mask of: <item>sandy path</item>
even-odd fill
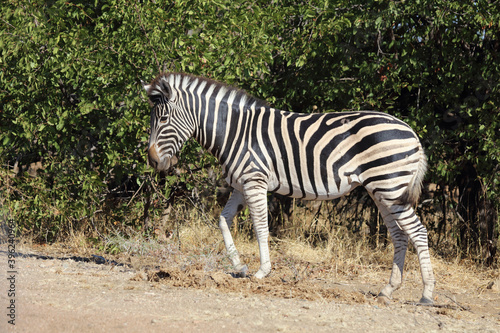
[[[147,278],[147,274],[139,272],[125,265],[100,264],[78,257],[61,260],[68,255],[44,257],[27,249],[15,258],[16,269],[14,298],[8,296],[9,282],[5,277],[0,280],[0,307],[4,310],[0,322],[0,332],[12,331],[21,332],[220,332],[229,330],[235,332],[373,332],[410,331],[414,332],[455,331],[500,332],[500,301],[497,292],[481,295],[485,313],[478,311],[479,305],[470,311],[414,306],[395,301],[386,307],[361,294],[353,298],[354,291],[345,291],[351,301],[340,296],[335,299],[326,299],[320,295],[314,300],[305,300],[300,297],[275,296],[264,290],[273,288],[272,279],[264,284],[232,278],[225,273],[211,274],[201,272],[181,278],[186,285],[195,276],[208,276],[205,284],[193,283],[193,287],[176,287],[176,282],[160,280],[156,282]],[[0,247],[0,268],[3,276],[8,276],[6,244]],[[8,324],[7,308],[11,299],[15,300],[15,326]],[[354,280],[350,290],[363,290]],[[230,287],[236,279],[237,288]],[[290,294],[300,290],[291,288]],[[281,288],[288,288],[280,281]],[[313,293],[320,289],[314,286]],[[302,288],[309,288],[307,282]],[[339,293],[344,295],[343,290],[339,289]]]

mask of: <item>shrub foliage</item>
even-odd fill
[[[47,240],[55,240],[77,230],[104,232],[114,226],[126,225],[138,228],[167,201],[172,204],[177,192],[205,191],[214,180],[210,171],[172,173],[162,180],[146,166],[146,150],[150,112],[139,80],[149,81],[161,71],[179,71],[213,78],[242,88],[279,108],[303,112],[317,112],[374,109],[394,114],[409,123],[420,136],[429,157],[430,169],[426,181],[437,185],[438,192],[429,210],[443,212],[443,220],[429,225],[430,229],[454,238],[463,251],[479,249],[484,258],[493,256],[498,242],[499,177],[500,33],[500,7],[493,1],[328,1],[211,1],[195,0],[139,2],[120,0],[98,1],[11,1],[0,7],[0,163],[0,198],[4,217],[16,219],[21,230]],[[181,169],[193,171],[216,163],[191,141],[181,154]]]

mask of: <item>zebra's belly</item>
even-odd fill
[[[338,184],[333,179],[326,183],[318,182],[315,183],[305,180],[301,182],[297,181],[298,177],[291,177],[291,181],[283,180],[287,177],[282,177],[280,181],[274,172],[263,182],[267,183],[267,191],[294,198],[298,198],[306,200],[330,200],[342,197],[361,184],[361,182],[355,174],[342,178]],[[226,177],[226,181],[235,189],[243,193],[245,192],[243,185],[245,183],[250,183],[252,177],[240,177],[238,178]],[[263,179],[259,177],[258,184],[262,184]]]
[[[343,196],[347,194],[356,187],[360,185],[358,184],[360,183],[355,182],[348,184],[341,184],[340,188],[335,188],[327,190],[323,189],[317,189],[307,188],[306,186],[302,187],[296,186],[291,189],[287,186],[280,186],[276,191],[271,187],[268,188],[269,191],[294,198],[298,198],[306,200],[330,200],[338,198]]]

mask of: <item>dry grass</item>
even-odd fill
[[[324,244],[314,246],[303,240],[295,240],[288,238],[271,238],[270,243],[274,274],[285,274],[287,279],[319,278],[330,283],[353,286],[360,283],[373,286],[373,291],[378,292],[389,278],[392,263],[393,249],[392,244],[385,246],[379,244],[374,248],[370,246],[368,238],[354,235],[339,227]],[[431,250],[433,265],[437,281],[435,296],[439,303],[452,303],[456,301],[456,295],[466,294],[473,298],[480,298],[483,292],[495,292],[500,298],[500,270],[482,267],[471,260],[443,258],[438,256]],[[231,265],[226,257],[221,235],[218,230],[201,225],[183,225],[180,232],[182,248],[187,253],[198,253],[198,257],[191,262],[206,271],[220,270],[231,271]],[[400,292],[405,299],[419,300],[422,284],[418,258],[414,251],[410,250],[407,255],[404,276],[404,283]],[[239,233],[235,240],[236,245],[251,272],[256,272],[259,267],[259,254],[256,240]],[[465,298],[459,298],[461,303]]]
[[[82,233],[73,235],[64,241],[42,249],[43,252],[64,252],[89,256],[93,254],[106,255],[127,261],[140,270],[146,267],[176,267],[182,270],[190,268],[210,272],[231,272],[232,268],[226,255],[221,234],[216,225],[216,218],[221,209],[206,212],[182,207],[170,211],[168,216],[159,217],[154,223],[161,231],[148,236],[141,232],[132,230],[118,232],[104,237],[97,244]],[[354,279],[381,288],[388,278],[392,264],[393,249],[392,244],[379,241],[374,245],[365,229],[354,234],[338,221],[327,219],[313,210],[314,216],[306,215],[312,211],[306,207],[293,216],[297,220],[309,221],[299,225],[293,233],[295,237],[270,237],[271,258],[276,274],[287,274],[288,278],[300,279],[309,276],[348,285]],[[437,281],[436,295],[441,298],[450,296],[439,296],[446,290],[446,295],[457,294],[465,290],[472,290],[480,296],[483,291],[498,288],[500,281],[499,269],[483,268],[472,260],[461,259],[456,256],[443,257],[436,254],[445,251],[431,249],[432,259]],[[243,260],[248,264],[251,274],[259,269],[259,255],[257,242],[250,232],[251,224],[243,218],[239,218],[233,229],[234,240]],[[420,270],[416,254],[410,246],[406,261],[404,287],[414,290],[409,299],[418,299],[421,288]],[[310,234],[304,233],[312,224],[317,233],[327,235],[327,239],[320,242],[311,240]],[[21,241],[28,247],[38,247],[28,237]]]
[[[306,281],[298,285],[305,298],[313,297],[321,290],[326,296],[333,286],[336,290],[340,288],[350,293],[359,291],[364,286],[376,294],[389,278],[392,259],[392,245],[371,248],[367,240],[338,231],[328,242],[320,246],[312,246],[306,242],[298,240],[271,238],[270,242],[273,271],[270,278],[263,284],[269,288],[280,288],[287,289],[286,285],[280,286],[278,281]],[[88,257],[95,254],[129,264],[139,271],[153,272],[157,269],[179,272],[179,278],[187,278],[184,285],[189,286],[188,280],[195,277],[201,281],[215,277],[224,272],[232,272],[231,264],[225,253],[222,237],[217,229],[209,226],[202,222],[180,225],[177,236],[163,240],[153,237],[147,238],[140,234],[110,236],[104,242],[107,246],[98,248],[83,235],[75,235],[64,242],[43,246],[34,244],[28,239],[23,239],[20,251],[26,247],[45,254],[63,253]],[[485,269],[471,261],[461,260],[447,260],[434,255],[432,259],[437,281],[435,296],[439,304],[470,304],[470,299],[481,299],[482,294],[486,292],[490,300],[493,294],[500,298],[500,271],[493,269]],[[412,250],[407,256],[402,289],[394,294],[397,300],[419,300],[422,286],[417,256]],[[259,269],[259,255],[256,240],[239,233],[235,240],[237,247],[252,273]],[[237,291],[241,282],[230,283],[232,287],[228,292]],[[121,250],[115,254],[110,254],[108,250],[115,247]]]

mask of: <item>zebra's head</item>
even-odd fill
[[[169,77],[160,74],[150,85],[144,85],[148,95],[152,107],[151,116],[151,131],[149,140],[148,157],[150,165],[158,171],[164,171],[175,165],[177,161],[176,154],[181,148],[184,143],[192,135],[192,131],[186,123],[186,114],[178,101],[178,93],[169,82]]]

